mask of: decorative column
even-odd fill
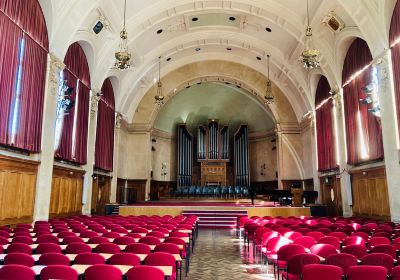
[[[278,189],[283,189],[282,178],[283,168],[284,170],[283,163],[283,149],[282,144],[283,146],[282,139],[282,131],[280,125],[281,124],[277,124],[276,135],[277,156],[277,161],[278,169],[277,167],[278,177]]]
[[[119,146],[119,134],[121,126],[122,116],[120,113],[116,112],[115,117],[114,141],[113,164],[113,175],[111,183],[110,198],[110,203],[116,203],[117,182],[118,180],[118,168],[119,152],[118,154]]]
[[[64,63],[53,54],[49,54],[48,57],[46,82],[42,131],[42,144],[40,158],[40,163],[37,175],[35,201],[33,221],[46,220],[49,218],[49,212],[51,195],[52,179],[54,156],[55,134],[55,128],[56,112],[58,97],[60,72],[65,68]]]
[[[343,216],[347,217],[352,216],[352,196],[351,179],[350,175],[347,171],[347,158],[346,139],[346,135],[345,120],[343,106],[343,90],[339,90],[341,91],[334,96],[334,108],[336,117],[335,121],[337,126],[336,145],[337,152],[339,165],[341,190],[342,204]]]
[[[318,197],[316,202],[321,204],[321,192],[318,168],[317,161],[318,163],[317,144],[316,121],[316,117],[315,110],[312,115],[312,118],[310,122],[310,127],[311,135],[310,139],[311,139],[312,165],[313,178],[314,190],[318,192]]]
[[[97,119],[98,103],[100,99],[100,90],[96,89],[91,90],[90,105],[90,109],[88,129],[87,154],[87,164],[82,168],[85,170],[83,191],[82,202],[83,206],[82,211],[83,214],[90,214],[91,212],[92,187],[93,179],[92,175],[93,175],[95,155],[96,127],[97,129]]]
[[[373,66],[377,68],[378,91],[381,113],[381,121],[383,140],[387,184],[388,190],[390,211],[391,213],[391,220],[395,222],[400,222],[400,200],[397,198],[400,191],[400,168],[398,140],[399,135],[398,133],[396,109],[395,104],[396,104],[394,87],[393,83],[394,79],[392,69],[391,55],[390,51],[385,51],[380,58],[378,58]]]

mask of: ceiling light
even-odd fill
[[[162,86],[161,77],[161,55],[159,58],[159,66],[157,87],[157,93],[155,97],[155,104],[159,107],[161,107],[164,103],[164,99]]]
[[[317,68],[320,66],[320,51],[316,49],[313,45],[312,36],[312,29],[310,25],[309,14],[309,1],[307,0],[307,22],[306,33],[305,48],[299,58],[299,61],[304,64],[303,65],[306,69],[310,69]]]
[[[231,51],[233,49],[231,47],[227,47],[226,50]]]
[[[235,21],[236,19],[236,18],[232,16],[230,17],[229,18],[230,21]]]
[[[201,50],[201,49],[202,48],[198,47],[196,48],[195,49],[196,53],[197,52]]]
[[[194,22],[198,21],[198,18],[197,17],[193,17],[192,20]]]
[[[169,57],[165,60],[168,61],[172,60],[171,59],[171,57]]]
[[[131,53],[129,52],[128,45],[128,34],[126,30],[126,0],[125,0],[124,9],[124,19],[123,28],[121,32],[120,33],[120,42],[119,49],[115,54],[115,60],[116,58],[115,64],[114,64],[117,69],[121,70],[125,70],[129,68],[130,67]]]
[[[257,57],[256,56],[257,60],[262,60],[262,58],[258,56]]]
[[[265,100],[266,104],[270,104],[274,103],[274,97],[272,89],[272,84],[270,78],[270,55],[267,55],[268,70],[267,75],[268,73],[267,80],[267,85],[266,89]]]
[[[164,30],[161,29],[157,30],[157,34],[161,34],[163,31]]]
[[[272,29],[268,27],[266,29],[267,32],[272,32]]]

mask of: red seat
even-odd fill
[[[115,238],[113,242],[114,243],[120,245],[127,245],[131,244],[136,243],[134,238],[126,236],[120,236],[122,237]]]
[[[110,243],[109,239],[105,237],[99,236],[94,236],[96,237],[92,237],[86,242],[89,244],[99,244]]]
[[[0,270],[0,279],[3,280],[17,280],[15,279],[22,280],[35,280],[35,272],[30,268],[22,265],[10,264],[11,265],[6,265],[1,267]]]
[[[45,234],[47,235],[42,235],[37,238],[36,243],[40,244],[41,243],[50,243],[59,244],[59,240],[58,237],[55,236],[51,234]]]
[[[391,272],[391,279],[394,280],[400,280],[400,266],[397,266],[393,268]]]
[[[7,248],[7,253],[22,253],[30,255],[32,254],[32,249],[29,245],[21,243],[11,243]]]
[[[44,253],[46,254],[42,254],[39,258],[39,264],[42,265],[62,265],[69,266],[70,264],[70,259],[66,256],[60,253]]]
[[[368,242],[368,248],[373,248],[374,246],[381,245],[390,245],[390,239],[389,239],[385,237],[372,237]]]
[[[91,231],[87,230],[89,231],[85,231],[81,233],[80,233],[79,237],[84,238],[90,238],[98,236],[98,233],[94,231]]]
[[[140,266],[139,266],[131,268],[126,274],[128,280],[164,280],[165,274],[164,276],[164,272],[160,269],[156,267],[144,265]]]
[[[40,280],[51,280],[55,279],[72,280],[77,280],[78,278],[78,274],[76,270],[69,266],[59,265],[51,265],[53,266],[48,266],[43,268],[40,273]]]
[[[342,268],[344,274],[346,275],[349,267],[352,266],[358,265],[358,259],[354,256],[349,254],[343,253],[339,254],[337,254],[328,256],[325,260],[325,263],[329,265],[334,265]]]
[[[90,265],[99,264],[105,264],[105,259],[102,255],[95,253],[80,253],[75,257],[74,262],[76,264]]]
[[[141,243],[134,243],[136,244],[131,244],[126,246],[125,251],[126,252],[137,254],[146,254],[146,255],[151,253],[151,248],[149,245]]]
[[[65,250],[67,254],[73,254],[88,253],[92,251],[91,247],[89,245],[82,243],[72,243],[68,245],[67,244],[66,250]]]
[[[67,245],[73,243],[85,243],[83,239],[79,237],[75,236],[68,236],[64,238],[63,237],[62,244],[66,244]]]
[[[317,241],[322,238],[325,237],[325,234],[324,234],[320,232],[317,232],[313,231],[306,234],[306,236],[308,236],[312,237]]]
[[[112,255],[108,261],[109,264],[116,265],[126,265],[135,266],[140,265],[141,261],[140,257],[132,253],[128,253],[124,252],[125,253],[119,253]]]
[[[389,255],[382,253],[371,253],[373,254],[368,254],[364,256],[361,260],[363,265],[374,266],[381,266],[386,268],[389,273],[390,273],[394,265],[393,262],[394,262],[393,258]]]
[[[161,232],[153,231],[148,233],[147,232],[146,236],[151,236],[162,239],[163,238],[165,238],[165,234]]]
[[[323,258],[327,258],[328,256],[333,255],[338,253],[335,247],[329,244],[317,244],[310,248],[310,252]]]
[[[277,252],[277,260],[276,264],[278,277],[279,280],[279,272],[282,270],[286,270],[287,268],[287,263],[288,261],[292,256],[305,253],[305,249],[303,246],[296,244],[288,244],[281,247],[280,248]]]
[[[84,277],[85,280],[121,280],[122,278],[122,272],[117,268],[111,265],[99,264],[95,265],[93,265],[89,267],[85,270]]]
[[[121,248],[116,244],[110,243],[102,243],[104,244],[99,244],[95,247],[94,251],[97,253],[102,253],[113,254],[121,252]]]
[[[33,241],[31,237],[29,236],[30,237],[24,236],[15,236],[14,238],[13,236],[12,243],[21,243],[29,245],[32,245],[33,243]]]
[[[340,250],[340,241],[337,237],[331,236],[325,236],[327,237],[320,238],[317,243],[318,244],[329,244],[333,246],[338,250]]]
[[[374,246],[371,250],[370,253],[384,253],[389,255],[394,259],[395,259],[397,254],[396,253],[396,248],[394,246],[390,245],[376,245],[378,246]]]
[[[172,274],[170,278],[171,280],[175,280],[176,278],[176,271],[175,258],[172,254],[163,252],[156,252],[146,256],[144,263],[145,265],[158,266],[172,266],[173,270]]]
[[[146,236],[139,239],[139,243],[143,243],[149,245],[157,245],[161,244],[161,240],[159,238],[151,236]]]
[[[35,261],[32,256],[27,254],[21,253],[8,253],[4,258],[4,264],[8,265],[9,264],[14,264],[23,265],[29,267],[35,266],[34,265]]]
[[[365,239],[363,237],[357,236],[351,236],[343,240],[343,246],[356,245],[360,245],[365,246]]]
[[[308,264],[318,264],[320,263],[320,259],[317,255],[309,254],[299,254],[291,257],[287,263],[287,271],[282,273],[282,277],[289,280],[300,280],[303,267]]]
[[[121,236],[119,233],[115,232],[106,232],[102,234],[103,237],[108,238],[117,238]]]
[[[342,280],[343,271],[340,267],[332,265],[312,264],[307,264],[309,265],[305,265],[302,272],[303,280],[322,280],[320,279],[327,280]]]
[[[387,275],[388,273],[386,268],[385,267],[377,266],[371,266],[363,265],[361,266],[353,266],[348,269],[347,276],[347,280],[385,280],[387,279]]]
[[[367,250],[365,246],[363,245],[350,245],[345,247],[340,251],[343,253],[345,253],[350,254],[354,256],[359,260],[360,260],[367,254]]]
[[[40,245],[39,243],[35,250],[36,255],[37,254],[52,253],[62,253],[62,250],[60,245],[52,243],[41,243]]]

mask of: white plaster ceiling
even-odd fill
[[[116,106],[130,122],[143,94],[142,90],[152,84],[157,71],[157,57],[163,56],[162,76],[188,63],[216,58],[241,63],[266,75],[266,54],[272,54],[271,78],[288,98],[299,120],[308,111],[313,108],[314,92],[315,75],[325,74],[332,85],[341,84],[341,69],[349,38],[356,36],[364,38],[369,45],[374,56],[378,55],[387,45],[388,22],[395,0],[310,0],[310,12],[315,44],[321,51],[323,56],[321,69],[309,72],[303,69],[297,60],[303,47],[306,19],[306,0],[168,0],[127,0],[127,26],[130,48],[133,54],[133,69],[122,72],[113,69],[114,53],[118,47],[119,32],[122,26],[124,0],[39,0],[45,15],[49,31],[50,50],[62,60],[71,42],[82,41],[89,61],[93,89],[100,88],[104,79],[111,76],[116,87]],[[347,26],[341,33],[335,34],[321,23],[322,20],[332,9],[343,19]],[[110,24],[109,29],[95,35],[91,29],[101,13]],[[236,17],[234,23],[228,19],[232,16]],[[191,22],[193,17],[199,18],[198,22]],[[266,27],[271,28],[272,32],[266,32]],[[156,34],[159,29],[164,31],[160,34]]]

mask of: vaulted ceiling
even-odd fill
[[[304,43],[306,19],[306,0],[145,0],[127,0],[127,27],[130,49],[133,54],[133,68],[124,72],[113,69],[114,53],[118,48],[119,40],[119,32],[122,28],[124,0],[39,0],[45,15],[49,31],[50,49],[57,57],[63,59],[69,45],[76,41],[80,42],[88,56],[92,79],[92,88],[100,88],[104,78],[112,77],[116,98],[117,110],[123,113],[127,121],[131,121],[141,98],[154,84],[154,79],[157,75],[157,57],[162,56],[162,76],[190,63],[207,60],[224,60],[241,64],[267,76],[266,55],[272,55],[271,78],[275,85],[279,87],[291,104],[298,120],[314,106],[314,94],[317,77],[322,74],[326,75],[332,85],[339,85],[341,81],[341,69],[347,47],[355,36],[361,37],[367,41],[373,54],[378,55],[388,44],[388,27],[395,0],[310,0],[310,12],[315,44],[322,53],[322,68],[309,72],[304,70],[298,61]],[[321,22],[330,11],[334,11],[346,23],[346,28],[338,33],[334,32]],[[109,26],[97,35],[91,30],[99,17],[103,17]]]

